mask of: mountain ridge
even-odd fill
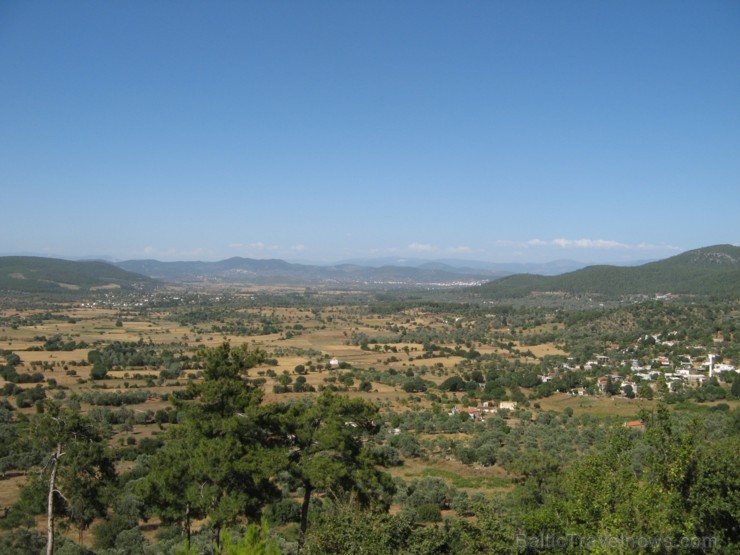
[[[163,262],[151,259],[123,261],[114,264],[101,261],[74,261],[41,257],[0,257],[0,290],[51,293],[57,292],[92,291],[109,288],[131,290],[152,287],[159,281],[184,284],[199,283],[293,285],[310,286],[316,285],[409,286],[433,286],[462,287],[475,285],[476,296],[495,298],[516,298],[538,293],[592,294],[609,296],[668,293],[737,295],[740,284],[740,248],[732,245],[715,245],[685,252],[669,258],[636,266],[595,265],[555,275],[542,275],[531,273],[510,274],[467,267],[460,268],[441,262],[419,262],[418,266],[400,266],[386,265],[371,267],[348,263],[321,266],[287,262],[280,259],[255,259],[235,257],[215,262],[188,261],[178,262]]]
[[[314,265],[290,263],[280,259],[257,259],[234,257],[222,261],[212,262],[163,262],[152,260],[132,260],[115,263],[119,268],[149,276],[155,279],[185,283],[193,282],[254,283],[281,283],[292,284],[384,282],[397,282],[409,284],[467,281],[486,281],[506,274],[487,271],[472,272],[453,268],[423,268],[400,266],[390,266],[370,267],[353,264]]]
[[[624,267],[597,265],[555,276],[543,276],[528,274],[511,275],[483,285],[476,292],[484,297],[501,298],[523,297],[535,293],[597,294],[609,296],[636,294],[725,294],[740,295],[740,247],[724,244],[691,250],[669,258],[633,267]]]

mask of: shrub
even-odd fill
[[[428,503],[420,506],[416,511],[418,519],[423,522],[440,522],[442,519],[441,512],[439,508],[433,504]]]
[[[283,525],[292,522],[299,522],[301,514],[301,506],[296,502],[290,499],[284,499],[272,504],[266,510],[265,515],[270,525]]]

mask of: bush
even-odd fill
[[[427,390],[427,384],[423,379],[419,377],[415,377],[405,382],[403,386],[403,390],[408,393],[423,392]]]
[[[40,553],[44,551],[46,544],[46,537],[36,530],[21,527],[8,534],[3,534],[0,538],[0,552],[9,554],[34,553]],[[31,526],[33,522],[24,524]]]
[[[94,365],[90,373],[90,378],[94,380],[101,380],[106,378],[107,374],[107,369],[101,366]]]
[[[407,432],[402,433],[394,436],[390,439],[391,446],[396,448],[406,457],[419,457],[422,453],[421,446],[417,437]]]
[[[16,379],[17,383],[40,383],[44,381],[44,374],[37,372],[32,374],[18,374]]]
[[[444,480],[434,477],[426,477],[420,480],[412,482],[410,489],[410,493],[406,501],[407,506],[412,508],[419,509],[426,505],[430,505],[436,508],[437,510],[449,508],[452,493],[449,487]]]
[[[378,464],[385,467],[401,466],[403,462],[400,457],[397,449],[389,445],[383,445],[385,446],[376,447],[372,452],[373,456]]]
[[[163,439],[156,437],[151,438],[145,437],[140,439],[139,444],[139,449],[142,453],[151,455],[161,448],[163,444]]]
[[[16,403],[19,408],[24,408],[31,407],[37,401],[44,400],[46,396],[45,392],[40,385],[38,385],[31,389],[22,390],[16,393]]]
[[[458,391],[464,391],[466,388],[466,382],[459,376],[452,376],[440,384],[439,389],[445,391],[449,391],[453,392]]]
[[[299,522],[301,514],[301,506],[296,502],[290,499],[283,499],[270,505],[267,509],[265,513],[267,520],[270,525],[283,525],[292,522]]]
[[[416,511],[418,519],[423,522],[440,522],[442,519],[441,512],[439,508],[433,504],[428,503],[420,506]]]

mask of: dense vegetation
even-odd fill
[[[707,363],[740,366],[737,332],[740,303],[736,296],[620,300],[600,306],[538,306],[513,299],[495,304],[434,293],[287,291],[245,292],[223,290],[150,294],[144,304],[133,293],[113,297],[101,308],[37,305],[0,314],[0,369],[4,380],[0,402],[0,487],[22,489],[0,510],[0,553],[95,553],[103,555],[191,553],[610,553],[735,553],[740,543],[740,407],[740,378],[729,369],[709,377]]]

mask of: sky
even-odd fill
[[[530,262],[566,259],[603,264],[658,259],[703,246],[740,242],[740,1],[539,0],[505,1],[372,0],[250,1],[129,0],[125,2],[2,0],[0,14],[0,254],[171,260],[219,260],[235,256],[321,262],[384,257]]]

